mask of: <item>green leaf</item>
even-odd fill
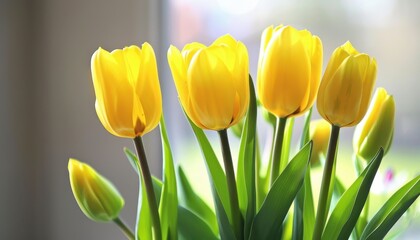
[[[177,218],[178,202],[177,193],[176,178],[172,154],[167,134],[166,127],[163,114],[160,121],[161,139],[162,139],[163,155],[163,183],[161,195],[159,205],[159,212],[161,224],[162,232],[162,239],[177,239],[177,224],[178,216]]]
[[[235,239],[235,235],[231,226],[231,214],[230,205],[227,187],[226,175],[223,171],[211,145],[207,138],[202,129],[198,128],[190,119],[188,119],[199,144],[206,163],[207,168],[209,175],[213,198],[215,206],[216,213],[218,224],[219,232],[222,239]],[[225,214],[229,212],[229,215]]]
[[[139,193],[138,206],[142,206],[137,210],[141,213],[136,215],[141,217],[139,217],[138,224],[135,231],[137,235],[140,239],[153,239],[152,226],[152,221],[150,209],[148,201],[147,196],[146,188],[140,174],[138,174],[139,180],[140,181],[139,188]],[[139,173],[140,165],[137,157],[132,151],[127,148],[124,148],[124,151],[131,164],[138,168],[137,173]],[[155,195],[158,202],[160,201],[159,197],[160,197],[161,188],[158,188],[163,184],[157,179],[152,177],[154,190]]]
[[[183,199],[184,203],[187,208],[206,222],[206,223],[211,229],[215,235],[219,235],[217,224],[216,216],[212,209],[201,199],[201,197],[196,194],[190,184],[186,176],[184,171],[180,165],[178,168],[178,175],[180,182],[180,190],[181,199]]]
[[[244,225],[244,233],[245,239],[248,238],[251,225],[255,215],[256,209],[256,190],[255,181],[256,177],[255,173],[256,137],[256,121],[257,111],[255,91],[251,76],[249,76],[250,94],[250,103],[241,138],[237,170],[237,184],[239,199],[239,203],[242,214],[245,218]]]
[[[340,179],[339,180],[338,176],[335,176],[333,182],[330,186],[332,186],[332,190],[331,194],[330,199],[329,201],[331,202],[330,207],[329,213],[330,212],[334,209],[341,197],[343,195],[346,190],[345,186],[344,185]],[[333,172],[335,173],[336,160],[334,163],[334,168]]]
[[[314,215],[314,205],[313,201],[311,181],[310,176],[310,167],[306,173],[304,180],[304,184],[297,194],[294,204],[293,225],[293,239],[311,239],[312,237],[313,228],[315,216]],[[300,147],[303,147],[306,143],[310,141],[309,130],[312,112],[312,107],[306,114],[305,117],[305,121],[302,134],[300,143]]]
[[[161,180],[153,176],[152,177],[152,182],[155,195],[157,203],[159,203],[160,202],[162,190],[163,184]]]
[[[279,239],[281,236],[280,229],[284,219],[298,191],[302,185],[305,174],[309,161],[312,146],[312,142],[310,142],[304,146],[290,162],[273,184],[260,210],[255,217],[251,229],[250,239]]]
[[[193,212],[181,206],[178,206],[178,228],[179,238],[187,240],[195,239],[214,240],[219,239],[214,234],[212,230],[203,219],[198,216]]]
[[[375,215],[367,225],[362,234],[361,239],[363,240],[372,239],[383,239],[388,232],[396,222],[407,210],[420,194],[420,176],[418,176],[406,184],[397,191],[391,197],[381,208]]]
[[[310,141],[310,124],[312,115],[312,111],[313,107],[311,107],[307,113],[305,115],[305,120],[303,129],[300,143],[300,147],[303,147],[306,143]]]
[[[258,134],[257,133],[255,139],[256,150],[255,148],[256,154],[256,167],[255,171],[256,177],[256,210],[257,212],[260,208],[265,198],[268,191],[266,187],[267,186],[268,186],[269,181],[266,176],[265,171],[263,173],[263,164],[259,142]]]
[[[298,240],[303,239],[303,235],[304,229],[303,220],[303,215],[304,211],[303,209],[304,205],[305,191],[305,184],[303,184],[303,185],[298,192],[294,201],[293,221],[292,232],[292,237],[290,237],[294,240]],[[311,170],[307,170],[307,174],[309,171]],[[306,174],[305,177],[306,179]]]
[[[304,181],[304,193],[303,216],[303,239],[308,240],[312,239],[312,235],[314,230],[315,218],[315,213],[313,195],[312,191],[311,174],[311,169],[309,168],[308,167]]]
[[[236,239],[236,237],[231,224],[230,223],[228,216],[217,193],[216,194],[216,190],[212,185],[212,192],[214,197],[214,201],[217,218],[219,231],[221,239],[234,240]]]
[[[203,130],[198,127],[187,117],[199,144],[204,158],[206,163],[206,165],[209,175],[211,185],[213,185],[215,189],[217,194],[219,197],[226,212],[230,213],[230,205],[228,192],[227,187],[226,175],[225,174],[209,141],[203,131]]]
[[[286,123],[284,137],[283,141],[283,145],[281,153],[281,159],[280,164],[281,162],[280,169],[280,173],[282,172],[287,165],[289,161],[290,154],[290,150],[291,140],[293,133],[293,129],[295,118],[288,118]]]
[[[139,177],[139,170],[140,168],[138,160],[136,155],[128,148],[124,147],[124,149],[123,150],[126,155],[129,162],[132,167]]]
[[[137,159],[138,159],[136,155],[129,149],[128,148],[124,148],[124,153],[125,153],[127,158],[132,165],[135,170],[137,174],[139,174],[137,167],[139,168],[141,167],[137,164],[139,163]],[[156,199],[157,203],[161,202],[160,201],[162,186],[162,181],[154,176],[152,176],[152,182]],[[141,177],[141,175],[139,175],[137,176]]]
[[[341,197],[333,211],[327,223],[321,239],[348,239],[359,217],[370,190],[371,185],[381,162],[383,155],[383,149],[381,148],[375,157],[368,165],[362,173]]]

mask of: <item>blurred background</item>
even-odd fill
[[[98,120],[94,108],[95,99],[90,72],[90,57],[99,46],[109,50],[147,41],[153,45],[157,56],[164,101],[164,110],[175,158],[180,163],[187,161],[190,156],[188,144],[195,143],[178,103],[177,96],[166,58],[166,51],[171,43],[181,49],[186,43],[197,41],[209,44],[219,36],[229,33],[247,45],[250,57],[251,75],[255,78],[261,32],[269,25],[287,24],[300,29],[306,28],[322,39],[324,47],[324,69],[333,50],[349,39],[360,52],[367,52],[378,60],[377,86],[384,87],[394,96],[397,107],[394,145],[381,166],[385,169],[393,169],[395,175],[406,180],[420,172],[420,97],[419,93],[420,37],[420,2],[416,0],[328,0],[322,1],[300,0],[129,0],[123,1],[101,0],[0,0],[0,239],[124,239],[119,229],[112,224],[97,224],[86,218],[79,209],[71,193],[67,168],[68,158],[73,157],[88,163],[116,184],[127,202],[121,216],[133,226],[137,202],[137,177],[121,151],[124,146],[132,147],[131,141],[114,137],[105,130]],[[160,177],[161,161],[159,132],[155,131],[145,137],[152,172]],[[353,128],[343,130],[340,143],[346,153],[351,152],[351,140]],[[402,239],[412,239],[420,232],[416,228],[417,218]],[[203,168],[201,158],[194,162],[198,169]],[[204,180],[196,183],[205,189],[208,183]],[[303,121],[297,118],[296,126]],[[204,171],[194,171],[200,175]]]

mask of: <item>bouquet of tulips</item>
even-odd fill
[[[114,136],[134,139],[136,154],[127,148],[123,150],[139,177],[139,203],[134,233],[121,219],[119,214],[124,205],[124,199],[113,184],[87,164],[71,158],[68,166],[71,186],[77,203],[86,216],[97,222],[115,222],[129,239],[329,239],[383,239],[397,221],[415,201],[420,193],[420,175],[413,178],[388,198],[374,215],[369,216],[369,191],[382,159],[389,149],[393,138],[395,107],[394,99],[382,88],[377,89],[371,102],[377,70],[375,59],[364,53],[360,53],[348,42],[336,49],[332,54],[322,78],[323,47],[320,38],[305,30],[297,30],[289,26],[267,27],[262,34],[255,92],[254,83],[249,73],[249,60],[246,46],[229,35],[221,36],[209,46],[194,42],[185,46],[181,51],[171,45],[168,51],[168,61],[182,107],[194,133],[206,165],[212,192],[212,206],[195,191],[191,184],[195,179],[188,179],[182,167],[175,167],[162,110],[162,102],[156,61],[153,49],[147,42],[140,47],[132,46],[110,52],[100,48],[92,56],[91,67],[96,99],[95,107],[100,122]],[[354,161],[356,180],[347,187],[335,170],[337,161],[350,161],[346,159],[336,159],[340,128],[356,126],[354,138]],[[144,135],[155,129],[160,126],[163,154],[163,166],[162,179],[151,176],[142,139]],[[273,131],[269,159],[263,159],[257,133],[257,114],[260,108]],[[304,125],[296,155],[289,157],[294,118],[304,116]],[[232,156],[227,131],[231,127],[240,139],[239,156]],[[323,166],[322,186],[313,186],[311,179],[311,166]],[[204,130],[217,131],[221,144],[215,146],[208,139]],[[311,121],[314,101],[323,120]],[[320,188],[318,201],[312,192]],[[221,151],[223,159],[218,159],[216,151]]]

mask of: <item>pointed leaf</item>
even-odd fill
[[[216,213],[218,224],[219,231],[221,239],[232,240],[236,240],[236,238],[235,234],[231,225],[227,214],[217,193],[215,189],[212,185],[212,190],[214,198],[214,201]]]
[[[281,163],[280,169],[280,173],[282,172],[288,163],[289,162],[290,152],[290,146],[293,133],[293,129],[295,118],[288,118],[286,123],[284,137],[283,141],[283,145],[281,155],[281,159],[280,163]]]
[[[248,238],[251,226],[256,210],[256,190],[255,181],[256,177],[255,168],[256,131],[257,111],[255,92],[251,76],[249,76],[250,92],[250,103],[241,138],[238,160],[237,175],[237,183],[240,208],[243,216],[245,216],[244,227],[245,238]]]
[[[136,170],[137,174],[139,174],[139,172],[140,167],[137,156],[131,150],[127,148],[124,148],[124,152],[126,156],[130,163],[131,165],[132,163],[133,168],[139,168]],[[162,183],[163,184],[161,180],[152,175],[152,182],[156,199],[156,200],[159,204],[160,200],[162,187]],[[139,175],[137,176],[141,177],[141,175]]]
[[[216,240],[218,239],[206,222],[201,218],[191,211],[181,206],[178,206],[178,226],[179,238],[187,240],[193,239],[197,239]]]
[[[212,209],[195,193],[183,170],[180,165],[178,168],[178,173],[180,185],[180,195],[183,200],[186,207],[192,212],[202,219],[211,229],[215,235],[219,235],[218,230],[216,216]]]
[[[308,240],[312,239],[313,229],[314,231],[315,217],[315,212],[311,180],[311,170],[312,169],[308,168],[306,174],[304,182],[304,189],[305,193],[304,195],[303,216],[303,239]]]
[[[301,189],[298,193],[294,203],[293,226],[293,239],[311,239],[312,237],[313,228],[315,216],[314,215],[314,207],[310,174],[310,168],[308,168],[305,176],[304,183]],[[305,121],[303,129],[300,143],[300,147],[303,147],[306,143],[310,141],[309,130],[312,112],[312,107],[306,114],[305,117]]]
[[[305,120],[303,129],[300,143],[300,147],[303,147],[306,143],[310,141],[310,124],[312,115],[312,111],[313,107],[311,107],[307,113],[305,115]]]
[[[375,157],[368,165],[362,173],[341,197],[333,211],[328,221],[321,239],[329,240],[330,239],[348,239],[358,219],[368,195],[372,183],[380,164],[383,156],[383,149],[381,148]]]
[[[290,162],[273,184],[260,210],[254,219],[251,229],[251,234],[249,239],[278,239],[282,236],[279,231],[285,217],[298,191],[302,185],[305,174],[309,161],[312,146],[312,142],[310,142],[304,146]]]
[[[161,200],[159,204],[159,212],[161,224],[162,231],[162,235],[163,239],[177,239],[177,224],[178,216],[177,218],[178,202],[177,193],[176,178],[172,154],[167,134],[166,127],[163,114],[160,121],[161,139],[162,139],[163,155],[163,185],[161,195]]]
[[[367,239],[371,240],[376,239],[383,239],[388,232],[396,222],[406,211],[417,198],[420,194],[420,176],[418,176],[406,184],[397,191],[391,197],[381,208],[371,220],[367,225],[362,234],[361,239],[363,240]]]
[[[139,170],[138,170],[140,166],[137,160],[137,156],[129,149],[125,147],[124,148],[123,150],[127,157],[127,160],[128,158],[130,164],[136,173],[139,175]]]
[[[230,213],[230,205],[228,192],[227,187],[226,175],[225,174],[209,141],[204,133],[202,129],[199,128],[187,117],[199,144],[204,158],[206,163],[207,171],[208,171],[211,185],[213,185],[216,191],[215,193],[219,196],[221,202],[226,212]],[[230,220],[230,215],[228,215],[228,216]]]
[[[215,206],[216,213],[218,224],[219,232],[222,239],[235,239],[235,235],[231,226],[231,213],[227,187],[226,175],[221,167],[219,162],[209,141],[204,133],[202,129],[198,128],[190,119],[188,119],[196,137],[199,144],[206,163],[207,168],[209,175],[213,198]]]
[[[147,197],[146,188],[140,174],[138,174],[140,184],[139,185],[139,191],[138,206],[140,206],[138,210],[137,216],[139,216],[139,220],[135,231],[137,235],[140,239],[153,239],[152,227],[151,214],[149,205]],[[131,163],[137,167],[137,173],[141,172],[139,162],[137,157],[132,151],[127,148],[124,148],[124,152]],[[161,188],[158,188],[163,184],[157,179],[152,177],[153,184],[154,190],[155,195],[158,202],[160,201],[160,196]]]

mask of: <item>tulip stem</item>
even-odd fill
[[[144,183],[146,190],[153,226],[153,234],[156,240],[161,240],[162,238],[160,222],[157,204],[152,182],[151,174],[148,166],[147,159],[142,140],[140,136],[134,138],[135,145],[139,159],[141,174],[142,179]],[[138,212],[136,228],[137,237],[138,235],[138,230],[140,218],[140,210],[141,206],[139,204],[138,208]],[[141,197],[141,193],[139,193],[139,198]],[[141,203],[141,201],[138,202]]]
[[[276,125],[275,139],[273,143],[274,145],[274,149],[272,153],[272,158],[271,179],[271,185],[274,185],[273,184],[279,175],[280,174],[281,158],[283,143],[285,129],[287,118],[277,118]]]
[[[112,221],[121,229],[121,230],[127,238],[127,239],[131,240],[135,240],[135,237],[131,229],[127,226],[123,220],[118,217]]]
[[[314,230],[313,239],[317,240],[321,239],[321,235],[322,235],[326,219],[328,214],[330,202],[328,198],[329,198],[331,189],[331,184],[332,176],[336,174],[333,171],[335,163],[335,160],[339,135],[340,127],[332,125],[327,155],[325,164],[324,169],[319,198]]]
[[[226,129],[218,131],[220,139],[226,175],[229,194],[230,202],[231,209],[232,223],[237,239],[243,239],[242,223],[242,219],[240,211],[239,206],[238,196],[234,170],[233,166],[231,153]]]

